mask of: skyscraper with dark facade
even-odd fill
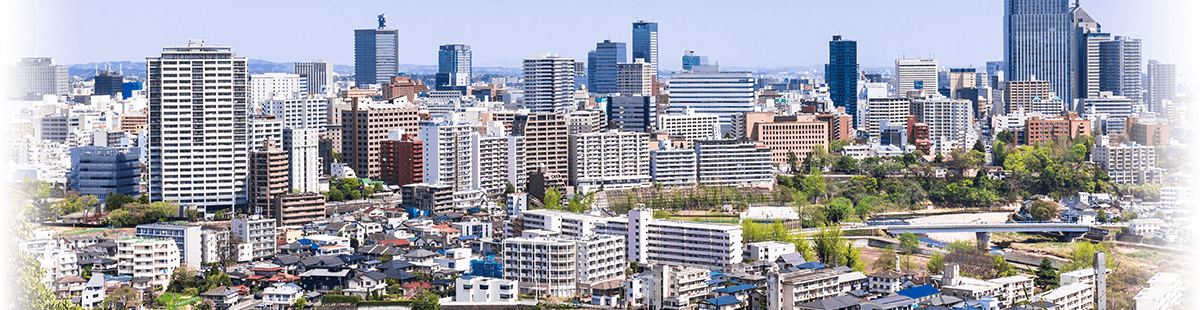
[[[387,84],[391,77],[398,75],[398,45],[399,41],[398,30],[386,29],[385,24],[386,14],[379,15],[378,28],[372,29],[355,29],[355,83],[360,87],[369,84]]]
[[[658,51],[658,26],[657,22],[639,21],[633,23],[632,59],[642,58],[646,62],[651,64],[651,68],[654,76],[658,75],[659,64]]]
[[[1050,82],[1052,91],[1066,102],[1071,102],[1075,94],[1075,77],[1072,70],[1074,57],[1071,53],[1075,38],[1070,8],[1067,0],[1005,0],[1004,7],[1004,56],[1007,67],[1006,80],[1013,81],[1027,81],[1033,78]]]
[[[588,86],[591,90],[591,92],[603,94],[612,93],[617,91],[617,64],[627,62],[626,53],[626,44],[622,42],[612,42],[607,39],[596,44],[596,49],[588,53]]]
[[[853,117],[857,124],[857,81],[858,77],[857,46],[856,41],[850,40],[843,40],[841,35],[834,35],[829,44],[830,50],[830,59],[825,68],[825,80],[829,87],[830,97],[836,107],[844,107],[846,113]]]
[[[465,94],[467,86],[469,86],[471,77],[472,67],[470,46],[463,44],[449,44],[445,45],[441,45],[438,52],[439,68],[438,72],[435,77],[435,89],[441,91],[459,91]]]
[[[1100,52],[1100,66],[1099,91],[1111,91],[1115,95],[1123,96],[1133,100],[1134,104],[1142,104],[1141,40],[1122,36],[1115,36],[1112,41],[1099,42]]]
[[[682,57],[682,70],[689,71],[693,69],[693,66],[701,66],[708,65],[708,56],[700,56],[695,54],[694,51],[689,50],[684,53]]]
[[[120,96],[122,94],[123,86],[123,76],[115,71],[111,70],[105,70],[95,77],[94,84],[94,95],[116,95]]]

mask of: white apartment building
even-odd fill
[[[101,307],[106,295],[105,274],[96,272],[93,275],[85,285],[84,291],[81,293],[80,300],[81,306],[85,309],[95,309]]]
[[[157,289],[163,288],[169,284],[173,272],[180,264],[180,253],[174,241],[158,239],[131,238],[116,239],[117,247],[118,275],[129,275],[136,279],[141,278],[149,279],[147,284]]]
[[[1170,273],[1158,272],[1147,281],[1148,287],[1143,288],[1134,298],[1137,310],[1164,310],[1169,309],[1179,303],[1181,296],[1181,275],[1176,273]]]
[[[270,115],[251,116],[248,126],[250,130],[249,145],[249,149],[251,152],[268,150],[268,143],[271,149],[276,150],[283,150],[283,131],[284,127],[283,120]]]
[[[577,279],[580,289],[589,292],[592,286],[611,281],[621,282],[625,280],[625,269],[629,266],[626,262],[626,240],[621,235],[591,234],[576,239]]]
[[[767,281],[766,291],[768,303],[768,309],[800,309],[799,305],[817,299],[842,295],[858,289],[866,289],[867,278],[859,272],[845,273],[829,268],[821,269],[803,269],[795,272],[767,275]]]
[[[1081,310],[1092,309],[1095,286],[1083,283],[1071,283],[1059,287],[1049,291],[1045,292],[1038,296],[1038,300],[1050,302],[1057,304],[1061,310]]]
[[[62,65],[55,65],[54,58],[50,57],[28,57],[20,59],[15,65],[8,67],[8,80],[5,86],[8,94],[13,95],[24,95],[32,93],[38,95],[68,95],[70,91],[68,66]]]
[[[691,70],[674,73],[667,83],[669,93],[671,114],[682,114],[688,110],[693,110],[699,113],[718,115],[720,127],[718,133],[723,133],[731,130],[731,117],[735,114],[753,111],[756,98],[754,90],[755,80],[751,72],[742,71],[732,72],[727,71],[723,72],[715,65],[708,66],[694,65]]]
[[[910,91],[922,91],[923,94],[936,94],[938,91],[938,67],[936,59],[897,59],[895,63],[896,73],[896,78],[894,84],[898,97],[907,98]]]
[[[289,180],[291,189],[303,193],[320,193],[319,179],[322,174],[321,159],[319,153],[319,130],[314,128],[293,128],[289,127],[284,129],[283,136],[283,149],[289,153]]]
[[[697,181],[700,186],[772,186],[775,181],[771,159],[772,155],[770,148],[745,140],[710,140],[708,141],[696,141],[694,145],[697,161]]]
[[[709,269],[686,266],[663,264],[658,264],[651,269],[652,281],[648,283],[650,287],[650,309],[669,310],[693,310],[698,309],[699,301],[703,300],[712,291],[707,282],[711,279]]]
[[[328,62],[322,60],[318,60],[313,62],[294,63],[293,73],[304,77],[306,82],[306,89],[308,94],[319,95],[330,95],[334,93],[336,87],[333,79],[335,74],[330,74],[330,66]]]
[[[251,258],[255,260],[273,259],[276,253],[276,236],[275,232],[276,220],[268,218],[260,218],[256,215],[249,218],[236,218],[231,221],[231,227],[232,235],[242,242],[250,245],[252,250]]]
[[[994,132],[998,132],[1007,130],[1011,132],[1023,131],[1027,120],[1035,117],[1037,118],[1044,119],[1050,115],[1038,112],[1026,111],[1022,108],[1019,108],[1018,110],[1010,113],[993,115],[991,127]]]
[[[1094,148],[1092,154],[1093,160],[1106,169],[1112,182],[1116,184],[1134,184],[1161,183],[1164,177],[1164,170],[1155,167],[1155,146],[1143,146],[1133,142],[1120,145],[1109,145],[1105,143],[1101,143]]]
[[[153,224],[145,224],[136,226],[135,231],[135,236],[139,238],[169,240],[174,242],[179,253],[179,258],[184,263],[194,270],[198,270],[203,262],[203,255],[201,231],[203,229],[199,226],[191,226],[166,223],[157,223]]]
[[[738,225],[714,224],[653,219],[652,211],[636,209],[630,211],[629,216],[615,217],[605,217],[551,210],[539,209],[520,212],[524,230],[542,230],[558,233],[563,236],[576,238],[592,233],[625,236],[627,259],[644,264],[652,263],[690,265],[714,269],[723,269],[731,264],[742,263],[742,228]],[[510,230],[509,235],[516,234]]]
[[[864,112],[866,122],[865,126],[869,137],[873,139],[878,139],[880,135],[880,127],[882,122],[886,121],[890,124],[902,124],[907,122],[907,118],[910,114],[910,100],[905,98],[872,98],[866,100],[866,111]]]
[[[720,131],[719,116],[715,114],[696,113],[694,110],[687,110],[685,113],[661,114],[657,116],[657,124],[658,132],[664,132],[675,138],[690,141],[715,139],[719,137]]]
[[[250,102],[254,108],[258,108],[269,100],[276,99],[292,99],[308,97],[307,78],[299,74],[277,73],[265,73],[250,75]]]
[[[508,135],[506,143],[506,180],[508,184],[512,184],[517,191],[524,191],[526,187],[527,170],[525,164],[525,137],[517,135]]]
[[[283,120],[284,126],[294,128],[304,128],[317,129],[323,136],[326,132],[329,122],[329,103],[327,99],[323,98],[310,98],[306,97],[298,99],[275,99],[267,100],[263,105],[263,113],[273,115]]]
[[[932,143],[931,153],[948,154],[955,148],[971,148],[978,139],[979,135],[975,127],[974,116],[975,112],[970,101],[959,99],[954,99],[938,96],[933,98],[913,100],[910,106],[910,113],[915,116],[917,122],[929,125],[929,138]],[[896,124],[889,119],[889,124]]]
[[[656,74],[653,70],[652,64],[640,58],[636,58],[630,63],[617,63],[617,92],[624,96],[651,96],[653,89],[653,78]]]
[[[576,110],[567,115],[567,119],[569,128],[568,134],[572,135],[582,133],[590,133],[602,131],[606,127],[606,118],[604,112],[599,110]]]
[[[1082,99],[1077,111],[1081,114],[1105,114],[1111,117],[1125,118],[1133,115],[1134,111],[1135,102],[1131,99],[1124,96],[1116,96],[1110,91],[1102,91],[1098,97],[1094,98],[1088,98]]]
[[[627,189],[637,187],[649,187],[651,181],[649,148],[650,134],[635,132],[610,130],[606,132],[583,133],[570,135],[568,143],[569,180],[578,192],[584,193],[597,190]]]
[[[657,150],[650,151],[650,168],[651,177],[653,182],[662,184],[665,188],[695,187],[697,183],[696,158],[696,153],[694,149],[669,149],[670,141],[660,142],[660,148]]]
[[[576,294],[577,271],[576,244],[573,240],[541,237],[533,238],[515,237],[503,240],[503,262],[505,279],[519,282],[519,292],[523,294],[533,294],[542,296],[563,297],[570,297]]]
[[[753,258],[757,261],[762,262],[773,262],[781,256],[785,254],[796,252],[796,246],[794,243],[775,241],[762,241],[764,242],[747,243],[747,253],[748,257]]]
[[[455,280],[455,302],[485,302],[489,303],[506,302],[516,302],[519,294],[518,285],[518,281],[485,277],[466,275]]]
[[[524,108],[529,109],[531,113],[547,113],[568,114],[576,109],[574,98],[574,67],[575,63],[574,59],[560,57],[546,53],[538,53],[535,58],[523,59],[523,78],[524,83],[523,96]]]
[[[288,283],[276,283],[269,287],[265,288],[262,292],[262,301],[272,309],[279,310],[290,309],[296,300],[303,297],[303,289],[296,284]]]
[[[149,100],[149,173],[148,188],[151,201],[175,201],[182,205],[194,205],[208,213],[247,205],[246,182],[248,172],[247,127],[249,111],[247,89],[247,58],[236,56],[229,47],[205,46],[202,40],[193,40],[185,47],[164,47],[160,57],[147,57],[148,76],[147,93]]]
[[[447,122],[423,124],[418,131],[418,136],[423,144],[423,173],[424,183],[450,185],[455,192],[470,189],[472,184],[471,137],[476,128],[468,124],[452,124]]]
[[[486,136],[475,133],[470,136],[470,188],[481,188],[489,194],[502,194],[509,177],[507,144],[509,137],[500,135]]]

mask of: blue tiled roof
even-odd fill
[[[708,280],[707,284],[712,285],[720,284],[725,282],[727,280],[721,279],[712,279]]]
[[[740,303],[741,301],[735,297],[731,296],[724,296],[705,300],[707,302],[716,306],[721,306]]]
[[[814,261],[812,262],[808,262],[801,264],[795,266],[795,267],[803,269],[820,269],[825,268],[828,266],[819,262]]]
[[[914,299],[918,299],[934,295],[940,293],[940,291],[931,285],[924,285],[898,291],[895,293]]]
[[[714,292],[722,293],[726,293],[730,294],[743,291],[755,289],[757,288],[757,286],[746,284],[743,284],[730,287],[722,288],[714,290]]]

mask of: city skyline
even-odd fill
[[[58,63],[67,64],[112,61],[139,61],[165,46],[186,45],[187,40],[204,38],[208,44],[235,47],[249,58],[280,62],[304,62],[322,59],[338,65],[353,65],[353,29],[374,28],[378,14],[390,14],[388,27],[401,30],[400,64],[437,65],[437,46],[456,43],[472,45],[475,66],[520,67],[521,60],[541,51],[582,60],[595,43],[605,39],[632,44],[631,24],[639,20],[659,23],[660,71],[678,71],[685,48],[710,57],[710,62],[728,67],[808,67],[818,71],[828,58],[827,40],[837,33],[859,42],[859,61],[863,68],[888,68],[897,57],[936,57],[942,67],[983,67],[985,61],[1003,59],[1002,1],[984,4],[937,0],[896,8],[880,6],[884,2],[802,4],[757,2],[741,5],[713,2],[695,6],[678,6],[676,2],[650,3],[632,11],[620,4],[568,3],[569,11],[594,13],[587,23],[578,23],[577,14],[549,15],[534,19],[502,14],[469,14],[457,21],[462,27],[453,27],[433,15],[404,13],[427,9],[485,12],[504,11],[540,13],[534,4],[520,3],[461,2],[444,4],[414,3],[403,10],[392,4],[384,3],[343,7],[319,3],[285,6],[262,3],[239,4],[244,10],[221,9],[229,6],[214,5],[179,17],[147,13],[170,11],[173,4],[131,2],[123,6],[51,1],[14,18],[21,20],[66,19],[59,23],[48,23],[36,29],[10,29],[9,37],[20,43],[10,47],[13,55],[55,57]],[[1183,68],[1195,67],[1186,55],[1187,45],[1163,30],[1184,24],[1183,11],[1168,8],[1197,4],[1176,0],[1162,0],[1132,3],[1113,0],[1093,0],[1080,3],[1105,27],[1106,32],[1144,40],[1143,58],[1178,64]],[[931,36],[907,36],[904,29],[931,28],[942,30]],[[146,16],[121,23],[103,23],[116,15]],[[882,27],[871,20],[889,20],[906,28]],[[951,13],[929,18],[928,7]],[[713,23],[732,19],[754,20],[754,23]],[[101,33],[136,33],[140,35],[103,37]],[[255,35],[270,31],[270,36]]]

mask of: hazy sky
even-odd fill
[[[434,65],[439,44],[464,43],[472,46],[475,66],[520,66],[520,60],[544,51],[585,61],[587,52],[605,38],[631,43],[631,22],[642,19],[659,22],[661,69],[679,70],[681,53],[688,48],[726,67],[818,66],[828,61],[828,41],[833,33],[858,41],[860,62],[865,66],[892,66],[894,59],[906,55],[936,56],[944,67],[983,66],[985,61],[1002,59],[1002,0],[687,1],[341,1],[43,1],[9,6],[3,15],[20,21],[17,34],[7,39],[14,55],[56,57],[59,63],[83,63],[116,60],[144,61],[144,57],[159,54],[162,46],[183,45],[190,39],[204,37],[209,45],[232,46],[238,55],[278,62],[322,60],[351,66],[353,59],[353,28],[375,28],[377,14],[388,13],[388,27],[401,29],[401,63]],[[1193,39],[1179,40],[1184,26],[1196,33],[1184,12],[1195,11],[1195,0],[1083,0],[1083,5],[1102,25],[1104,31],[1143,39],[1144,58],[1180,63],[1191,61]]]

